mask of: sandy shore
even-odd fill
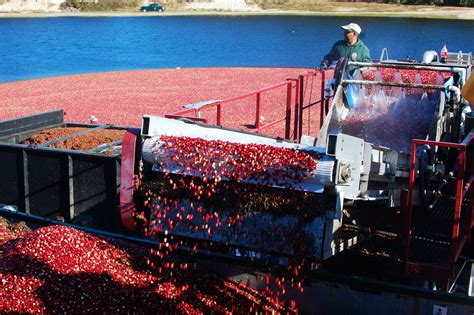
[[[365,7],[336,7],[326,11],[282,10],[273,9],[253,11],[227,11],[205,10],[169,10],[163,13],[131,11],[86,12],[11,12],[5,13],[0,12],[0,18],[41,18],[64,17],[122,17],[161,16],[207,16],[211,15],[218,16],[254,16],[277,15],[326,16],[348,16],[371,17],[394,17],[417,18],[449,19],[468,20],[474,20],[474,8],[445,7],[425,6],[413,6],[407,7],[403,6],[387,5],[384,7],[377,6],[377,10],[371,10],[370,4]]]

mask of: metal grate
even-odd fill
[[[410,249],[409,260],[411,261],[433,265],[446,266],[450,266],[450,248],[453,223],[453,212],[455,204],[455,191],[454,189],[446,195],[439,197],[433,205],[431,211],[427,212],[420,218],[416,220],[412,238],[410,242]]]

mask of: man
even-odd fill
[[[326,68],[331,65],[332,62],[336,60],[337,61],[342,57],[346,58],[349,61],[370,62],[371,60],[369,49],[365,45],[359,38],[362,31],[361,27],[355,23],[351,23],[347,25],[341,26],[344,31],[344,40],[337,41],[333,46],[329,53],[325,55],[321,63],[320,68]],[[350,67],[351,74],[356,67]]]

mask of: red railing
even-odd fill
[[[289,140],[291,131],[291,116],[293,101],[293,91],[294,89],[297,96],[298,83],[291,79],[288,80],[277,84],[255,91],[238,96],[208,104],[201,106],[198,108],[188,108],[165,115],[168,118],[186,118],[197,121],[207,123],[208,119],[197,117],[196,112],[206,109],[215,108],[216,110],[216,115],[215,119],[218,126],[222,126],[222,116],[223,106],[227,105],[234,102],[255,97],[255,119],[253,131],[258,133],[265,129],[276,125],[284,121],[285,123],[285,138]],[[286,86],[285,107],[284,114],[280,117],[273,121],[262,124],[261,119],[262,110],[264,105],[262,101],[262,94],[273,91]],[[295,99],[295,105],[297,100]]]
[[[435,141],[416,139],[412,140],[408,191],[405,203],[407,213],[405,231],[406,246],[405,247],[405,262],[408,267],[410,248],[410,240],[412,232],[413,196],[415,177],[416,149],[418,145],[425,145],[451,148],[459,150],[457,160],[456,195],[454,213],[453,212],[454,220],[450,244],[450,252],[451,272],[453,271],[454,265],[466,241],[470,241],[471,237],[471,230],[474,225],[473,219],[474,205],[474,190],[473,186],[474,176],[474,158],[471,158],[470,161],[466,161],[467,148],[474,139],[474,131],[471,131],[465,138],[462,143],[437,142]],[[467,217],[466,235],[460,236],[462,202],[469,192],[470,194]],[[465,181],[466,166],[471,174],[469,178]],[[467,162],[471,163],[468,166]]]
[[[332,74],[333,70],[331,67],[330,71],[324,70],[315,70],[303,75],[300,75],[298,79],[299,89],[299,94],[296,111],[297,115],[297,118],[294,123],[295,139],[300,139],[303,133],[305,111],[307,111],[306,115],[308,118],[308,123],[306,129],[307,134],[311,134],[318,135],[326,116],[326,109],[329,108],[329,103],[332,96],[326,97],[326,79],[328,76],[328,72]],[[319,105],[318,123],[316,123],[309,118],[311,108],[316,105]],[[314,86],[314,78],[320,76],[319,88]],[[317,100],[313,100],[312,95],[313,97],[312,91],[315,87],[317,91],[314,96],[319,97]],[[307,92],[309,88],[311,92],[308,98]],[[316,129],[310,130],[312,125]]]
[[[199,107],[187,108],[171,113],[164,115],[168,118],[186,118],[201,122],[208,123],[210,119],[200,117],[199,113],[207,109],[216,109],[215,123],[221,127],[223,124],[223,107],[229,104],[237,101],[241,101],[255,97],[255,119],[252,131],[259,133],[261,131],[274,126],[283,122],[285,123],[285,139],[299,140],[303,133],[303,119],[306,110],[309,116],[309,109],[315,105],[319,105],[318,124],[312,121],[308,123],[315,126],[315,130],[310,130],[310,125],[307,126],[307,132],[312,134],[317,135],[323,123],[325,116],[325,108],[330,100],[324,99],[325,89],[326,71],[315,70],[299,76],[297,79],[292,79],[255,91],[231,98],[210,103],[205,104]],[[281,116],[270,122],[262,123],[260,118],[265,105],[261,98],[263,94],[279,89],[286,86],[285,108]],[[314,86],[313,82],[319,82],[313,79],[320,75],[320,86]],[[320,97],[318,101],[313,101],[313,89],[317,89],[314,93],[314,97]],[[306,91],[311,90],[308,97]],[[291,120],[293,117],[293,125]]]

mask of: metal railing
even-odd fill
[[[201,117],[201,111],[209,109],[216,109],[215,120],[216,125],[223,126],[223,108],[233,102],[242,101],[255,97],[255,119],[252,131],[258,133],[283,122],[285,123],[284,139],[299,141],[303,133],[303,118],[305,111],[310,110],[314,105],[319,105],[319,123],[314,125],[315,130],[311,132],[317,135],[323,123],[328,105],[330,100],[324,97],[326,92],[326,70],[314,70],[299,76],[297,79],[291,78],[286,81],[252,92],[228,99],[211,102],[205,102],[201,105],[195,106],[190,106],[181,110],[164,115],[168,118],[184,118],[205,123],[209,123],[209,118],[205,118]],[[285,103],[284,112],[279,117],[272,121],[262,124],[260,117],[266,104],[262,100],[262,95],[286,87]],[[320,96],[320,99],[313,101],[313,89],[315,89],[314,96]],[[313,81],[318,85],[318,80],[313,79],[320,76],[320,85],[315,87]],[[307,93],[308,89],[312,89],[308,97]],[[306,129],[310,130],[309,124]]]
[[[291,118],[292,108],[297,101],[297,98],[293,104],[293,92],[296,96],[299,88],[297,80],[289,79],[288,80],[262,89],[241,95],[201,106],[198,108],[187,108],[165,115],[168,118],[186,118],[197,121],[208,123],[208,119],[200,117],[196,113],[205,109],[216,108],[216,125],[222,126],[223,112],[223,107],[231,103],[255,97],[255,119],[253,131],[257,133],[261,132],[263,130],[276,125],[282,122],[285,122],[285,138],[289,140],[291,132]],[[264,103],[261,98],[263,94],[286,87],[285,96],[285,106],[283,115],[272,121],[262,124],[261,119],[261,114],[263,109]]]
[[[451,234],[450,247],[450,273],[454,272],[454,266],[465,243],[471,241],[471,230],[473,226],[474,198],[474,158],[467,161],[466,156],[468,147],[474,139],[474,131],[471,131],[465,138],[462,143],[439,142],[435,141],[416,139],[412,140],[408,190],[405,203],[407,213],[405,231],[405,237],[406,241],[405,250],[405,263],[408,267],[410,248],[410,241],[412,234],[413,193],[415,182],[415,177],[416,149],[418,145],[425,145],[443,147],[459,150],[457,160],[456,190],[453,217],[453,226]],[[464,198],[469,197],[469,203],[467,206],[466,235],[460,235],[461,227],[461,214]],[[470,174],[469,178],[465,181],[466,167]]]
[[[330,100],[330,97],[325,97],[326,91],[326,70],[315,70],[298,77],[299,94],[297,100],[295,101],[297,105],[295,111],[294,130],[295,132],[294,137],[295,141],[301,139],[303,132],[303,128],[304,124],[303,119],[305,110],[308,110],[308,116],[309,114],[309,110],[314,106],[319,105],[319,123],[313,133],[316,135],[318,134],[325,118],[326,113],[326,109]],[[309,85],[312,93],[314,78],[320,75],[321,76],[319,89],[319,93],[320,99],[313,101],[311,92],[308,99],[306,93]],[[308,133],[310,133],[311,122],[309,122],[307,127],[308,129]]]

